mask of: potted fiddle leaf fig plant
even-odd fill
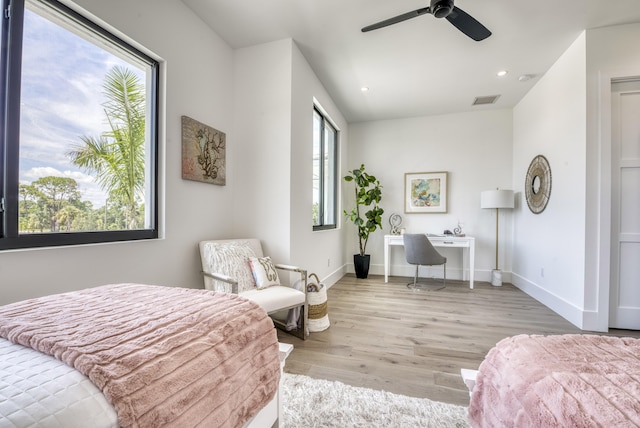
[[[379,180],[375,176],[368,174],[365,170],[365,166],[363,163],[360,168],[350,171],[344,178],[345,182],[353,182],[355,185],[355,207],[349,211],[344,210],[344,216],[356,226],[359,240],[359,254],[354,254],[354,267],[357,278],[367,278],[370,264],[370,255],[366,253],[366,248],[370,234],[374,232],[379,228],[382,229],[382,215],[385,211],[379,206],[382,196],[382,187]]]

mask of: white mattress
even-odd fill
[[[118,427],[116,411],[96,386],[84,375],[55,358],[0,338],[0,427],[58,427],[62,428],[77,427]]]

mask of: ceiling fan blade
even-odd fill
[[[478,21],[458,7],[454,7],[450,14],[445,18],[453,25],[469,37],[476,41],[480,41],[489,37],[492,33]]]
[[[399,15],[379,22],[362,28],[361,32],[366,32],[378,29],[410,19],[418,16],[430,13],[430,8],[426,7]]]

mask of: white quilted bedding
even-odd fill
[[[58,427],[62,428],[75,427],[118,427],[116,411],[96,386],[84,375],[59,360],[29,348],[15,344],[0,337],[0,428],[11,427]]]

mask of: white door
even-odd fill
[[[610,327],[614,328],[640,330],[640,80],[633,81],[617,82],[612,84],[612,218],[610,309]]]

